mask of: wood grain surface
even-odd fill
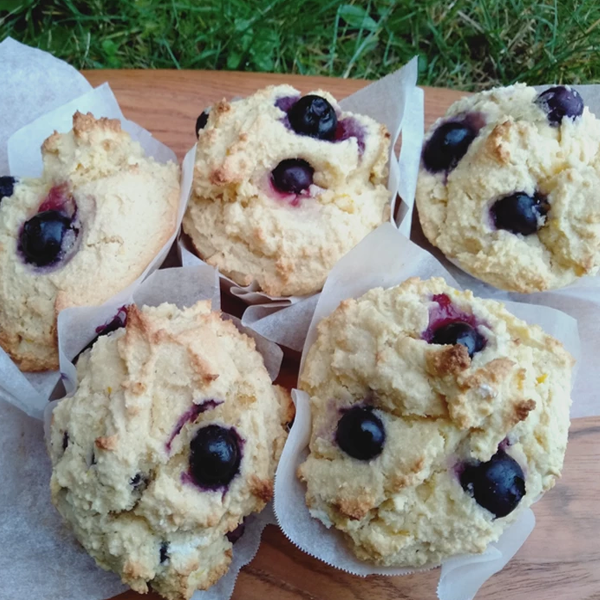
[[[572,424],[563,477],[558,483],[535,507],[537,526],[523,547],[505,569],[491,578],[477,595],[477,600],[600,600],[600,418],[577,419]],[[286,82],[305,92],[323,87],[340,99],[367,84],[363,81],[280,75],[192,71],[88,71],[83,73],[94,86],[109,81],[126,117],[139,123],[170,147],[182,158],[195,141],[194,130],[196,117],[205,108],[221,98],[246,95],[265,85]],[[355,577],[336,570],[300,552],[274,527],[270,525],[264,533],[262,545],[257,556],[240,574],[233,596],[234,600],[427,600],[435,598],[439,571],[400,577]],[[426,88],[426,125],[441,116],[449,104],[462,95],[455,91]],[[293,357],[286,357],[280,381],[290,387],[295,383],[297,364]],[[142,596],[130,592],[120,595],[118,600],[141,600]],[[158,596],[150,594],[147,600],[158,600]],[[230,305],[233,312],[239,312],[239,306]]]

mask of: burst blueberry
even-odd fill
[[[20,236],[20,249],[24,256],[27,263],[31,263],[37,266],[45,266],[53,264],[59,260],[63,251],[68,232],[72,232],[71,243],[77,233],[73,226],[71,219],[58,210],[48,210],[35,215],[24,224]]]
[[[277,190],[282,193],[288,193],[299,194],[308,189],[313,182],[313,178],[314,170],[306,160],[293,158],[295,159],[286,159],[280,162],[273,170],[271,175],[272,183]]]
[[[14,192],[14,187],[16,183],[16,178],[9,176],[0,176],[0,203],[3,198],[12,196]]]
[[[288,113],[288,117],[291,127],[296,133],[323,140],[333,140],[335,136],[337,125],[337,116],[334,109],[326,99],[317,95],[306,95],[299,99],[291,108]]]
[[[554,86],[539,94],[534,102],[546,113],[548,121],[552,126],[559,126],[562,122],[564,118],[574,119],[582,115],[584,107],[584,102],[581,96],[577,90],[571,87],[561,86]]]
[[[503,451],[499,451],[487,462],[479,462],[465,465],[460,477],[460,482],[463,489],[473,497],[478,504],[492,513],[498,518],[504,517],[516,509],[526,492],[525,477],[521,466],[511,457]]]
[[[345,412],[338,422],[336,434],[336,442],[340,448],[350,456],[359,460],[367,461],[373,459],[382,452],[386,437],[383,422],[373,411],[372,407],[354,406]]]
[[[537,232],[541,224],[543,217],[549,212],[549,206],[545,198],[537,193],[531,196],[523,192],[517,192],[499,199],[492,205],[491,212],[494,223],[497,228],[509,231],[516,234],[529,235]]]
[[[208,488],[218,488],[228,485],[238,472],[241,461],[241,452],[238,434],[232,429],[227,429],[217,425],[209,425],[199,429],[191,443],[190,461],[190,473],[193,479],[198,485]]]
[[[434,173],[452,170],[465,155],[469,147],[477,135],[478,129],[471,124],[466,119],[461,121],[449,121],[442,124],[435,130],[431,137],[425,144],[423,151],[423,162],[425,167],[429,170]]]
[[[442,345],[454,345],[459,344],[465,346],[471,358],[485,346],[485,339],[473,326],[465,322],[457,321],[442,325],[435,330],[430,343]]]

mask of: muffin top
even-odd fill
[[[6,177],[2,178],[0,212],[0,345],[24,371],[39,371],[59,368],[56,342],[56,318],[59,311],[67,307],[101,304],[138,278],[176,229],[179,198],[179,168],[174,163],[162,164],[145,156],[142,147],[121,129],[119,121],[76,113],[73,118],[73,130],[65,134],[54,133],[42,145],[44,168],[42,178],[16,181]]]
[[[562,468],[569,424],[570,384],[573,359],[554,338],[516,318],[496,301],[476,299],[471,292],[452,289],[442,279],[420,280],[415,277],[392,289],[374,289],[358,299],[345,300],[331,315],[319,323],[317,338],[309,351],[300,378],[300,388],[310,395],[312,423],[309,457],[299,468],[299,476],[307,485],[306,501],[312,516],[343,531],[357,558],[384,566],[413,567],[436,564],[453,555],[481,552],[543,492],[552,487]]]
[[[424,145],[416,199],[422,228],[428,240],[470,274],[499,288],[524,293],[564,287],[584,275],[597,273],[600,262],[600,200],[595,190],[600,186],[600,123],[588,109],[575,89],[562,86],[551,88],[540,94],[532,87],[518,85],[494,89],[461,99],[450,107],[445,117],[434,124]]]
[[[168,303],[155,308],[129,306],[126,327],[101,337],[78,358],[77,369],[79,384],[74,395],[59,402],[53,413],[49,448],[53,466],[51,485],[52,500],[83,546],[102,567],[117,572],[124,582],[142,594],[150,587],[170,600],[188,599],[195,590],[211,587],[227,570],[232,556],[232,543],[243,525],[244,517],[263,508],[272,497],[274,472],[286,435],[285,425],[294,414],[288,393],[273,385],[253,341],[211,309],[207,300],[182,311]]]
[[[304,96],[290,85],[266,87],[246,99],[233,102],[221,101],[212,108],[205,123],[200,122],[192,197],[184,221],[184,228],[202,258],[242,286],[256,281],[262,290],[271,295],[304,295],[319,291],[333,265],[365,236],[388,218],[390,195],[387,188],[387,167],[390,137],[385,127],[367,116],[343,112],[330,94],[321,90]]]

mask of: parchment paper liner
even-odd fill
[[[390,171],[388,186],[392,199],[390,222],[396,225],[405,235],[409,235],[423,135],[424,110],[423,91],[416,87],[418,71],[417,57],[399,70],[375,82],[339,102],[343,110],[367,115],[386,125],[391,134],[391,141],[389,161]],[[241,298],[248,306],[241,321],[268,339],[295,350],[301,350],[309,323],[319,295],[275,297],[259,291],[258,283],[254,282],[247,286],[240,286],[228,277],[221,275],[223,287],[229,294]],[[195,254],[193,249],[183,237],[179,244],[183,265],[193,265],[202,262]],[[399,161],[393,147],[402,133],[402,143]]]
[[[0,539],[10,541],[0,546],[0,563],[3,567],[2,589],[10,600],[28,600],[33,597],[47,597],[48,592],[62,600],[103,600],[125,591],[118,576],[101,570],[78,544],[50,502],[49,493],[50,462],[45,452],[42,425],[4,403],[0,403],[0,439],[4,443],[0,456],[1,499],[4,507],[3,518],[0,522]],[[220,300],[217,271],[206,265],[196,267],[159,270],[142,283],[124,303],[112,301],[101,307],[83,307],[67,309],[59,316],[59,340],[61,352],[61,371],[69,374],[65,385],[71,389],[73,366],[70,360],[97,335],[96,328],[109,322],[123,305],[135,300],[137,304],[157,305],[166,300],[187,307],[200,299],[212,299],[213,309],[219,309]],[[261,514],[250,516],[246,521],[245,533],[234,546],[233,561],[229,571],[218,583],[207,591],[194,594],[194,600],[227,600],[232,593],[239,570],[256,555],[264,526],[275,523],[271,504]],[[257,341],[257,346],[273,379],[277,376],[282,358],[281,348],[248,331]],[[58,401],[46,404],[45,427],[49,425],[52,410]],[[17,451],[24,443],[23,452]]]
[[[0,106],[3,110],[0,122],[0,175],[7,175],[9,171],[6,142],[13,133],[36,118],[78,97],[92,89],[89,83],[81,74],[66,63],[55,58],[51,54],[22,44],[9,37],[0,42],[0,63],[4,77],[3,84],[0,88]]]
[[[108,84],[92,89],[77,70],[45,53],[32,49],[9,39],[0,44],[0,61],[6,81],[16,81],[16,85],[25,86],[11,92],[2,108],[3,114],[8,120],[21,123],[33,117],[40,116],[14,133],[8,140],[1,139],[0,163],[3,159],[10,163],[10,175],[37,177],[42,173],[40,145],[55,130],[66,132],[72,128],[72,117],[75,111],[91,112],[97,117],[103,116],[120,119],[124,130],[128,131],[134,140],[139,141],[146,153],[161,162],[177,162],[175,154],[147,131],[131,121],[125,119]],[[40,418],[46,403],[59,379],[58,372],[22,373],[5,352],[0,348],[0,399],[4,399],[32,416]],[[129,286],[118,294],[117,298],[127,298],[143,280],[163,263],[177,235],[187,202],[187,194],[180,193],[177,228],[171,237],[141,275]],[[71,101],[73,90],[80,91],[85,86],[88,91]],[[57,97],[70,101],[55,109]],[[190,184],[182,177],[182,190]],[[31,70],[32,78],[28,79],[26,74]],[[9,152],[4,152],[5,142]],[[57,85],[63,93],[56,91]],[[7,93],[0,92],[0,98]]]
[[[408,240],[387,223],[371,234],[341,260],[332,270],[319,299],[308,333],[302,357],[301,370],[305,355],[316,338],[316,325],[336,308],[344,298],[359,297],[374,287],[392,287],[412,276],[428,277],[441,276],[451,285],[458,287],[452,277],[435,258]],[[310,515],[305,503],[305,488],[296,477],[296,470],[307,455],[310,436],[310,409],[307,395],[295,389],[293,393],[297,410],[295,422],[285,447],[275,479],[275,511],[280,526],[287,537],[301,549],[335,567],[362,576],[373,574],[388,575],[400,575],[424,569],[398,569],[377,567],[357,560],[347,546],[341,533],[333,528],[329,530]],[[438,595],[441,600],[464,600],[472,598],[489,576],[501,569],[522,545],[532,530],[535,522],[532,511],[528,508],[514,524],[508,528],[497,543],[490,545],[483,555],[455,557],[442,563]],[[505,303],[512,313],[530,323],[537,323],[562,342],[575,358],[579,357],[579,341],[576,321],[569,316],[549,308],[513,303]],[[579,402],[578,397],[573,405],[572,416],[578,416]]]

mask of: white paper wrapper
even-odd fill
[[[572,396],[577,399],[571,414],[572,418],[594,416],[600,414],[600,398],[597,391],[600,386],[600,371],[597,367],[596,357],[600,356],[600,293],[600,276],[586,277],[563,289],[529,294],[519,294],[500,290],[483,282],[467,273],[456,264],[448,259],[424,237],[419,221],[415,217],[412,224],[411,239],[420,246],[435,256],[462,287],[470,289],[480,297],[496,299],[504,302],[513,301],[539,306],[545,306],[560,310],[576,319],[578,323],[581,343],[581,356],[577,366],[581,374],[576,380]],[[600,85],[576,85],[590,111],[600,118]],[[536,86],[537,91],[542,91],[551,86]]]
[[[49,487],[51,465],[45,447],[42,422],[28,416],[16,408],[0,401],[0,503],[3,512],[0,521],[0,569],[2,569],[0,597],[7,600],[25,600],[50,597],[62,600],[102,600],[113,597],[125,590],[119,579],[99,569],[91,558],[76,543],[51,503]]]
[[[11,38],[6,38],[0,45],[0,63],[2,67],[3,83],[0,87],[0,107],[2,107],[2,117],[0,121],[0,175],[9,174],[6,141],[16,131],[39,116],[46,113],[91,90],[91,85],[78,71],[66,63],[55,58],[51,54],[24,45]]]
[[[7,541],[0,546],[0,566],[3,570],[2,590],[10,600],[28,600],[33,597],[46,597],[49,589],[62,600],[102,600],[118,594],[127,589],[116,575],[102,571],[77,543],[50,502],[49,494],[50,462],[45,453],[43,424],[0,402],[0,438],[3,447],[0,453],[1,502],[4,517],[0,521],[0,539]],[[152,275],[124,302],[110,302],[101,307],[83,307],[67,309],[60,314],[58,326],[61,355],[61,372],[66,373],[65,386],[71,389],[76,376],[70,360],[97,335],[96,329],[111,321],[121,307],[132,302],[155,306],[165,301],[174,303],[181,307],[191,305],[199,300],[211,299],[213,308],[218,310],[220,303],[218,272],[206,264],[194,267],[159,270]],[[275,523],[271,505],[260,514],[247,518],[244,535],[235,543],[232,567],[212,589],[194,594],[194,600],[226,600],[231,596],[239,570],[256,555],[264,526]],[[272,380],[277,377],[283,352],[274,344],[254,335]],[[45,426],[47,433],[52,410],[58,402],[46,403]]]
[[[367,115],[386,125],[391,135],[391,141],[389,161],[390,171],[388,185],[392,198],[391,220],[404,234],[409,235],[423,135],[424,110],[422,90],[416,87],[418,71],[417,59],[415,58],[404,67],[344,99],[339,103],[343,110]],[[305,335],[319,294],[303,296],[274,297],[259,291],[256,281],[243,288],[222,274],[222,282],[227,291],[250,305],[243,314],[242,322],[268,339],[298,351],[302,349]],[[183,265],[192,265],[202,262],[182,240],[180,247]],[[395,153],[394,145],[402,133],[402,144],[399,161]],[[396,212],[396,202],[400,203]]]
[[[358,298],[374,287],[391,287],[414,275],[424,279],[435,276],[443,277],[449,285],[457,286],[456,282],[436,259],[403,236],[391,224],[386,224],[371,234],[334,267],[319,298],[306,340],[300,370],[308,350],[316,338],[316,325],[347,298]],[[305,503],[305,488],[296,477],[296,471],[307,455],[311,428],[308,395],[295,389],[293,393],[296,404],[296,418],[281,459],[275,480],[275,512],[281,528],[291,541],[305,551],[331,565],[357,575],[381,574],[386,575],[402,575],[416,570],[375,567],[358,560],[347,547],[340,532],[326,527],[311,517]],[[490,546],[483,555],[458,557],[443,562],[438,597],[442,600],[470,600],[490,575],[501,569],[523,544],[533,528],[534,520],[532,512],[528,509],[502,536],[498,542]],[[576,358],[580,355],[577,325],[574,319],[553,309],[506,302],[509,311],[530,323],[539,325],[562,342]],[[577,396],[573,402],[576,407],[579,401]]]
[[[0,91],[3,119],[0,128],[0,136],[5,131],[12,134],[8,140],[0,137],[2,153],[6,145],[8,152],[0,155],[0,159],[10,164],[10,175],[38,177],[42,171],[40,145],[55,130],[66,132],[72,128],[72,117],[75,111],[91,112],[97,117],[120,118],[124,128],[141,144],[147,154],[162,162],[172,161],[177,162],[175,154],[167,147],[152,137],[150,133],[136,124],[125,119],[108,84],[92,89],[75,69],[43,52],[28,47],[9,39],[0,44],[0,60],[6,80],[11,82],[10,89]],[[33,416],[39,418],[59,379],[58,373],[52,372],[29,374],[22,374],[6,353],[0,349],[0,398],[8,401]],[[114,300],[129,297],[134,289],[152,272],[163,263],[176,237],[175,232],[142,275]],[[188,199],[187,194],[181,193],[178,215],[178,231]],[[28,123],[16,131],[3,125],[7,121],[11,122]],[[58,98],[69,102],[57,107]],[[72,99],[75,91],[84,94]]]
[[[12,134],[7,143],[10,174],[23,177],[40,177],[43,169],[42,156],[39,150],[44,140],[55,131],[66,132],[72,129],[72,118],[76,111],[84,113],[91,112],[96,118],[103,117],[121,120],[123,131],[128,132],[134,140],[139,142],[147,155],[163,163],[170,161],[177,163],[176,155],[172,150],[154,138],[152,134],[132,121],[125,119],[108,82],[49,112],[44,114]]]

